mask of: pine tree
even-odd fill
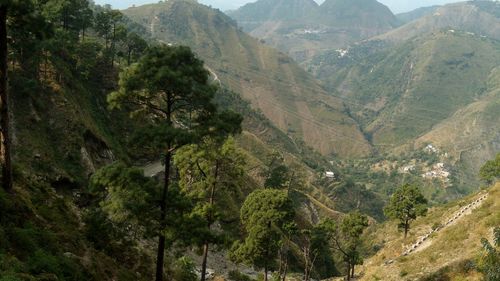
[[[340,252],[346,265],[346,271],[347,281],[354,277],[355,270],[355,266],[363,263],[359,249],[361,242],[361,236],[368,225],[368,220],[367,216],[355,211],[342,218],[338,224],[331,220],[327,220],[321,223],[319,227],[324,229],[325,232],[328,233],[328,237],[331,242],[334,249]]]
[[[175,163],[179,171],[180,177],[180,184],[183,189],[196,203],[196,211],[204,218],[206,226],[199,236],[203,249],[201,280],[204,281],[206,277],[208,254],[210,245],[222,242],[221,237],[221,233],[213,230],[212,227],[214,223],[224,218],[224,208],[230,199],[231,194],[237,191],[242,182],[244,173],[245,157],[236,147],[234,139],[230,138],[223,142],[224,138],[207,138],[200,144],[187,146],[176,152]],[[237,129],[241,120],[236,119],[234,126]]]
[[[245,228],[247,235],[244,241],[234,243],[231,253],[232,259],[238,262],[243,262],[264,270],[264,280],[268,281],[268,273],[275,265],[284,226],[288,223],[292,222],[294,215],[293,203],[288,197],[286,191],[282,191],[273,189],[259,189],[250,194],[245,201],[241,209],[240,215],[241,221]]]
[[[486,182],[490,184],[496,179],[500,179],[500,153],[498,153],[495,158],[495,159],[488,161],[481,167],[479,174],[480,178]]]
[[[141,118],[144,122],[144,129],[140,134],[137,145],[142,145],[145,149],[150,148],[163,154],[163,162],[165,166],[163,188],[159,201],[160,216],[159,214],[160,229],[164,229],[166,225],[167,211],[167,197],[172,180],[171,176],[172,158],[175,151],[183,146],[194,142],[215,131],[217,124],[214,120],[218,117],[216,107],[212,101],[216,87],[209,84],[209,72],[203,67],[203,62],[196,57],[188,47],[179,46],[175,47],[160,46],[152,48],[137,62],[120,74],[119,91],[112,93],[108,98],[111,107],[121,107],[130,111],[131,116]],[[165,235],[161,230],[158,234],[158,244],[156,274],[156,281],[163,281],[163,275],[165,244]]]
[[[407,184],[405,184],[397,189],[391,197],[389,203],[384,209],[385,215],[389,218],[399,220],[398,228],[403,229],[405,239],[407,236],[411,222],[419,216],[425,216],[427,212],[427,201],[417,187]]]

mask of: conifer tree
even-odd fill
[[[218,127],[216,107],[212,100],[217,88],[209,83],[209,72],[203,67],[203,62],[196,57],[188,47],[180,46],[176,47],[158,46],[151,49],[137,62],[120,74],[119,91],[112,93],[108,98],[111,108],[120,107],[130,111],[131,116],[141,118],[144,123],[144,129],[140,133],[136,144],[146,149],[154,150],[163,155],[164,171],[164,180],[161,195],[158,199],[160,212],[159,219],[160,230],[158,234],[158,244],[156,274],[156,281],[163,281],[164,254],[166,246],[165,234],[163,230],[166,226],[167,210],[167,200],[169,189],[172,183],[171,172],[173,155],[176,150],[187,144],[199,141],[203,137],[217,131]]]
[[[389,218],[399,220],[398,228],[403,229],[404,233],[404,238],[406,238],[409,230],[411,222],[419,216],[425,216],[427,212],[427,200],[421,193],[417,187],[407,184],[405,184],[397,189],[391,197],[389,203],[384,209],[385,215]]]
[[[489,184],[493,183],[494,180],[500,178],[500,153],[498,153],[495,158],[495,159],[488,161],[482,166],[479,172],[479,175],[482,180]]]
[[[219,231],[215,231],[212,227],[215,222],[222,220],[227,213],[224,212],[232,195],[237,191],[243,180],[245,159],[243,154],[236,147],[234,139],[230,138],[225,141],[212,138],[207,138],[200,144],[187,146],[176,152],[175,163],[179,171],[181,188],[195,201],[196,207],[195,211],[204,218],[205,226],[202,232],[198,235],[203,251],[201,274],[201,280],[204,281],[206,277],[208,254],[210,245],[221,243],[223,234]]]
[[[334,249],[340,252],[346,265],[346,271],[347,281],[354,277],[355,270],[355,266],[363,263],[359,249],[361,242],[361,236],[368,225],[368,217],[356,211],[346,215],[341,220],[339,224],[331,220],[327,220],[321,223],[319,227],[324,229],[324,231],[328,233],[328,238],[331,242]]]
[[[283,228],[286,224],[292,222],[294,216],[293,203],[288,197],[286,191],[271,189],[259,189],[250,194],[245,201],[241,209],[240,215],[241,221],[245,228],[247,235],[244,241],[234,243],[231,253],[232,259],[238,262],[243,262],[264,270],[264,280],[268,281],[268,273],[275,265],[278,253],[280,240],[282,236]]]

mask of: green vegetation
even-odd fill
[[[496,227],[493,231],[494,245],[490,244],[489,240],[484,237],[481,241],[485,254],[481,257],[479,267],[480,265],[480,270],[484,273],[485,277],[484,278],[485,281],[492,281],[500,279],[500,250],[498,249],[500,246],[500,227]]]
[[[499,179],[500,177],[500,154],[499,152],[494,160],[487,161],[481,168],[479,174],[482,180],[486,181],[486,182],[492,184],[495,179]]]
[[[208,83],[209,76],[203,65],[187,47],[152,47],[138,62],[127,69],[121,74],[119,91],[112,93],[107,100],[114,107],[119,108],[126,105],[131,112],[131,116],[141,116],[146,123],[146,129],[140,134],[139,144],[156,151],[159,156],[163,154],[165,166],[165,177],[163,189],[158,199],[160,211],[158,223],[159,223],[157,264],[156,277],[157,281],[163,280],[163,274],[165,243],[166,238],[161,229],[166,228],[168,191],[171,186],[171,164],[173,155],[175,151],[205,135],[230,134],[240,130],[241,117],[228,113],[222,113],[219,118],[216,108],[212,101],[216,89]],[[213,222],[213,218],[208,218],[208,229]],[[208,242],[205,242],[206,254],[208,254]],[[205,271],[201,276],[205,279]]]
[[[388,218],[399,220],[398,228],[403,229],[404,233],[404,238],[406,238],[409,230],[411,222],[415,220],[419,216],[425,216],[427,212],[427,201],[423,195],[422,195],[417,187],[407,184],[405,184],[397,189],[391,197],[389,204],[385,207],[384,212]]]
[[[1,155],[3,172],[12,175],[12,189],[8,175],[3,175],[0,193],[0,280],[168,280],[181,281],[205,280],[213,269],[218,279],[253,280],[238,270],[254,275],[240,264],[237,270],[229,258],[264,271],[263,280],[272,269],[276,279],[323,279],[346,275],[348,280],[363,269],[363,276],[371,276],[372,265],[387,261],[405,242],[397,235],[395,222],[376,223],[383,220],[382,207],[397,185],[409,181],[435,202],[467,192],[455,187],[461,176],[445,152],[431,153],[409,145],[391,153],[362,159],[354,157],[383,151],[373,150],[369,142],[378,138],[369,125],[359,127],[356,121],[379,117],[369,114],[360,119],[357,110],[329,94],[291,59],[239,31],[233,21],[221,13],[191,1],[174,0],[121,12],[80,0],[21,1],[0,1],[0,20],[7,32],[2,33],[2,63],[0,79],[9,74],[9,84],[1,84],[0,104],[10,119],[2,115],[3,153],[12,145],[12,170],[5,154]],[[499,224],[498,187],[465,219],[475,230],[468,232],[458,223],[432,235],[434,251],[415,253],[421,260],[409,256],[384,265],[399,277],[412,278],[427,262],[442,265],[465,241],[478,241]],[[496,121],[498,72],[491,69],[484,85],[474,96],[453,100],[455,107],[467,109],[460,120],[480,111],[479,128],[489,128]],[[479,246],[464,247],[464,261],[425,271],[433,278],[479,274],[489,275],[496,266],[495,245],[484,243],[484,259],[475,259]],[[408,239],[415,239],[430,228],[441,229],[441,218],[466,205],[472,197],[431,210],[428,217],[420,217],[419,204],[406,216],[405,229],[413,227]],[[335,67],[352,69],[357,61],[373,53],[372,62],[392,62],[394,74],[401,59],[386,59],[387,43],[379,41],[371,45],[358,45],[359,57],[334,58]],[[465,72],[486,61],[478,54],[457,52],[462,56],[435,56],[448,67]],[[448,181],[428,180],[420,176],[441,162],[454,173]],[[331,1],[326,3],[348,11],[381,7],[373,1]],[[494,180],[493,161],[484,166],[485,179]],[[471,47],[493,48],[489,38]],[[281,3],[294,6],[296,13],[302,12],[299,1]],[[487,154],[474,158],[462,152],[463,161],[479,160]],[[487,130],[483,135],[488,143],[495,131]],[[335,177],[325,176],[326,171],[334,171]],[[368,259],[374,259],[362,267],[356,267]],[[410,204],[422,201],[419,194]],[[336,76],[336,83],[349,76]],[[364,102],[371,98],[360,92]],[[398,212],[388,206],[388,214]],[[6,103],[6,93],[13,103]]]
[[[227,141],[221,140],[204,140],[200,144],[182,148],[175,155],[175,164],[179,171],[180,179],[179,183],[181,187],[192,199],[196,205],[194,211],[196,215],[201,216],[204,220],[203,225],[207,226],[196,239],[200,240],[203,247],[203,257],[201,273],[201,279],[205,280],[206,276],[207,262],[210,244],[222,244],[224,236],[218,231],[212,229],[214,223],[231,216],[230,211],[235,211],[227,208],[232,194],[236,193],[242,183],[244,174],[245,158],[235,145],[234,140],[229,138]]]
[[[232,250],[232,257],[235,261],[247,263],[256,267],[264,270],[264,280],[268,281],[268,272],[275,267],[275,261],[278,254],[279,244],[280,239],[283,228],[287,223],[291,222],[294,216],[294,212],[292,202],[287,196],[286,192],[270,189],[263,189],[255,191],[247,197],[241,209],[241,222],[245,226],[246,234],[244,241],[234,243]]]
[[[348,281],[355,277],[355,266],[363,264],[363,259],[360,252],[361,236],[368,225],[368,218],[364,215],[358,212],[348,213],[337,225],[335,222],[328,220],[322,223],[320,227],[324,228],[328,233],[328,239],[332,245],[331,248],[338,250],[341,254],[346,265],[345,270]]]

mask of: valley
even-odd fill
[[[376,0],[326,0],[319,4],[312,0],[258,0],[226,13],[193,0],[168,0],[117,10],[103,3],[86,0],[6,1],[0,3],[0,128],[0,171],[0,281],[113,280],[200,281],[393,280],[437,281],[446,280],[497,281],[500,255],[500,2],[480,0],[426,7],[398,15]]]

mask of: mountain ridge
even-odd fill
[[[370,146],[358,129],[355,121],[345,114],[343,104],[337,99],[331,97],[315,80],[288,57],[264,45],[257,40],[238,30],[232,20],[220,12],[192,2],[178,0],[160,4],[148,5],[127,10],[123,12],[139,24],[151,28],[154,37],[164,42],[187,45],[192,47],[224,84],[251,102],[254,107],[260,109],[275,125],[286,133],[298,139],[303,139],[306,144],[327,155],[333,152],[343,155],[361,155],[370,153]],[[177,22],[176,17],[182,17]]]
[[[318,5],[308,0],[301,0],[303,10],[298,17],[278,17],[274,17],[268,12],[278,8],[281,2],[279,1],[260,0],[255,3],[246,5],[237,10],[227,13],[234,19],[251,35],[263,40],[268,44],[292,56],[296,61],[301,62],[326,49],[341,47],[359,40],[371,37],[389,30],[399,25],[399,21],[386,6],[374,0],[358,0],[354,1],[336,0],[330,0]]]

